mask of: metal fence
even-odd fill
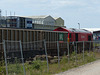
[[[5,63],[6,69],[6,74],[9,75],[32,75],[37,73],[38,74],[44,75],[45,72],[56,73],[54,69],[61,69],[65,67],[67,65],[66,67],[73,67],[71,66],[70,65],[70,63],[74,66],[78,65],[77,66],[87,62],[92,62],[92,60],[100,58],[99,53],[100,55],[100,42],[98,41],[86,41],[88,42],[83,41],[71,42],[55,41],[49,42],[44,40],[42,41],[27,42],[15,41],[6,41],[4,40],[2,44],[3,48],[2,49],[0,45],[0,49],[4,50]],[[55,64],[56,64],[56,66],[52,65]],[[45,64],[45,66],[42,65]],[[53,66],[53,70],[52,68]],[[40,67],[41,66],[43,67]],[[55,67],[57,68],[54,68]]]
[[[23,75],[23,74],[26,75],[24,64],[23,54],[21,41],[5,41],[4,39],[3,43],[4,49],[4,54],[6,69],[6,74],[8,75],[12,75],[20,73],[19,72]]]

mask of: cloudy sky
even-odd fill
[[[80,23],[82,29],[83,28],[100,28],[100,0],[0,0],[0,8],[2,11],[2,15],[5,15],[6,14],[5,11],[7,11],[7,16],[8,15],[10,14],[10,11],[13,16],[15,11],[16,15],[24,16],[28,16],[43,15],[50,15],[54,17],[61,17],[63,18],[65,22],[65,26],[68,28],[79,28],[78,23]]]

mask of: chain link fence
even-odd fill
[[[5,64],[6,68],[6,75],[26,75],[24,64],[23,54],[21,41],[4,41],[6,40],[3,41],[4,51]]]
[[[74,67],[80,66],[87,63],[91,62],[95,60],[100,59],[100,42],[98,41],[83,41],[71,42],[55,41],[51,41],[51,42],[43,40],[43,41],[26,42],[16,41],[4,41],[2,44],[3,48],[0,49],[4,50],[5,63],[6,69],[6,75],[41,75],[54,74],[63,71],[65,71]]]

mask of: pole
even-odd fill
[[[67,42],[68,54],[68,63],[69,61],[69,42]]]
[[[5,44],[5,40],[3,40],[3,44],[4,52],[5,59],[6,69],[6,74],[8,75],[8,73],[7,62],[6,50]]]
[[[47,54],[46,43],[45,39],[44,42],[45,51],[47,63],[47,71],[49,71],[48,59]]]
[[[1,8],[0,10],[0,28],[2,23],[1,22],[2,22],[1,19],[2,19],[1,14]]]
[[[80,23],[78,23],[79,27],[80,30]]]
[[[90,45],[89,50],[89,54],[91,50],[91,41],[89,41]]]
[[[84,60],[84,40],[83,42],[83,62]]]
[[[93,55],[95,58],[95,41],[93,42],[94,44]]]
[[[26,75],[24,64],[23,55],[22,49],[21,40],[19,41],[20,43],[20,48],[21,52],[22,62],[24,73],[24,75]]]
[[[57,45],[58,55],[58,65],[60,68],[60,63],[59,52],[59,41],[57,41]]]
[[[75,52],[76,56],[76,63],[77,61],[77,41],[76,44],[76,54]]]

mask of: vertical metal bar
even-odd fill
[[[23,42],[25,42],[25,39],[24,36],[25,38],[24,33],[24,29],[23,31]]]
[[[17,33],[16,35],[17,31],[15,29],[15,41],[17,41],[17,35],[16,37]]]
[[[46,45],[46,41],[44,39],[44,44],[46,57],[47,63],[47,71],[49,71],[48,59],[47,50]]]
[[[90,54],[91,48],[91,41],[89,41],[90,45],[89,52]]]
[[[21,52],[22,62],[24,73],[24,75],[26,75],[24,64],[24,59],[23,61],[24,57],[23,59],[23,53],[22,49],[21,40],[19,41],[20,45],[20,48]]]
[[[8,28],[7,30],[7,41],[8,39]],[[8,41],[6,47],[7,45],[7,50],[8,48]]]
[[[8,28],[7,30],[7,41],[8,39]]]
[[[17,41],[17,31],[15,29],[15,41]],[[17,50],[17,44],[15,42],[15,50]]]
[[[20,39],[20,29],[19,31],[19,41]]]
[[[28,30],[27,32],[27,43],[28,41]]]
[[[38,37],[38,32],[40,31],[37,31],[37,42],[39,40]]]
[[[6,70],[6,74],[8,75],[8,73],[7,62],[6,50],[5,44],[5,40],[3,40],[3,44],[4,52],[5,60]]]
[[[77,43],[73,42],[74,46],[73,44],[74,48],[75,56],[76,56],[76,49],[75,51],[76,44]],[[76,62],[76,57],[75,59]]]
[[[34,34],[34,42],[35,40],[35,30],[33,36]]]
[[[35,40],[35,36],[36,38],[35,34],[35,30],[34,32],[34,37],[33,35],[34,38],[34,42]],[[34,51],[35,49],[35,41],[34,43]]]
[[[2,30],[2,43],[4,38],[3,33],[3,28]]]
[[[38,41],[39,40],[38,35],[39,31],[37,31],[37,41]],[[36,42],[36,46],[35,44],[37,50],[38,48],[38,42]]]
[[[52,40],[51,35],[51,31],[50,34],[50,41],[52,41],[51,38]]]
[[[50,45],[49,36],[49,32],[47,32],[48,34],[48,46],[50,49]]]
[[[32,32],[30,30],[30,43],[32,40]]]
[[[84,60],[84,40],[83,42],[83,62]]]
[[[58,67],[60,67],[60,62],[59,51],[59,41],[57,41],[57,45],[58,55]]]
[[[69,42],[67,42],[68,54],[68,63],[70,59],[69,56],[70,58],[69,46]]]
[[[12,39],[12,29],[11,31],[11,41]]]
[[[93,43],[94,44],[93,53],[94,58],[95,56],[95,40]]]
[[[28,30],[27,33],[27,42],[29,42],[28,39]],[[26,47],[28,50],[28,43],[26,43],[27,47]]]
[[[13,44],[12,41],[10,45],[12,46],[10,46],[12,51],[13,49]],[[11,36],[10,34],[11,37],[11,41],[12,39],[12,29],[11,32]]]
[[[30,42],[32,42],[32,31],[30,31]],[[32,49],[32,43],[30,43],[30,49]]]
[[[25,45],[26,44],[22,43],[22,48],[24,52],[25,49]],[[22,34],[23,38],[23,42],[25,42],[25,38],[24,31],[23,29],[23,36]]]
[[[77,61],[77,41],[76,44],[76,54],[75,52],[76,56],[76,63]]]

